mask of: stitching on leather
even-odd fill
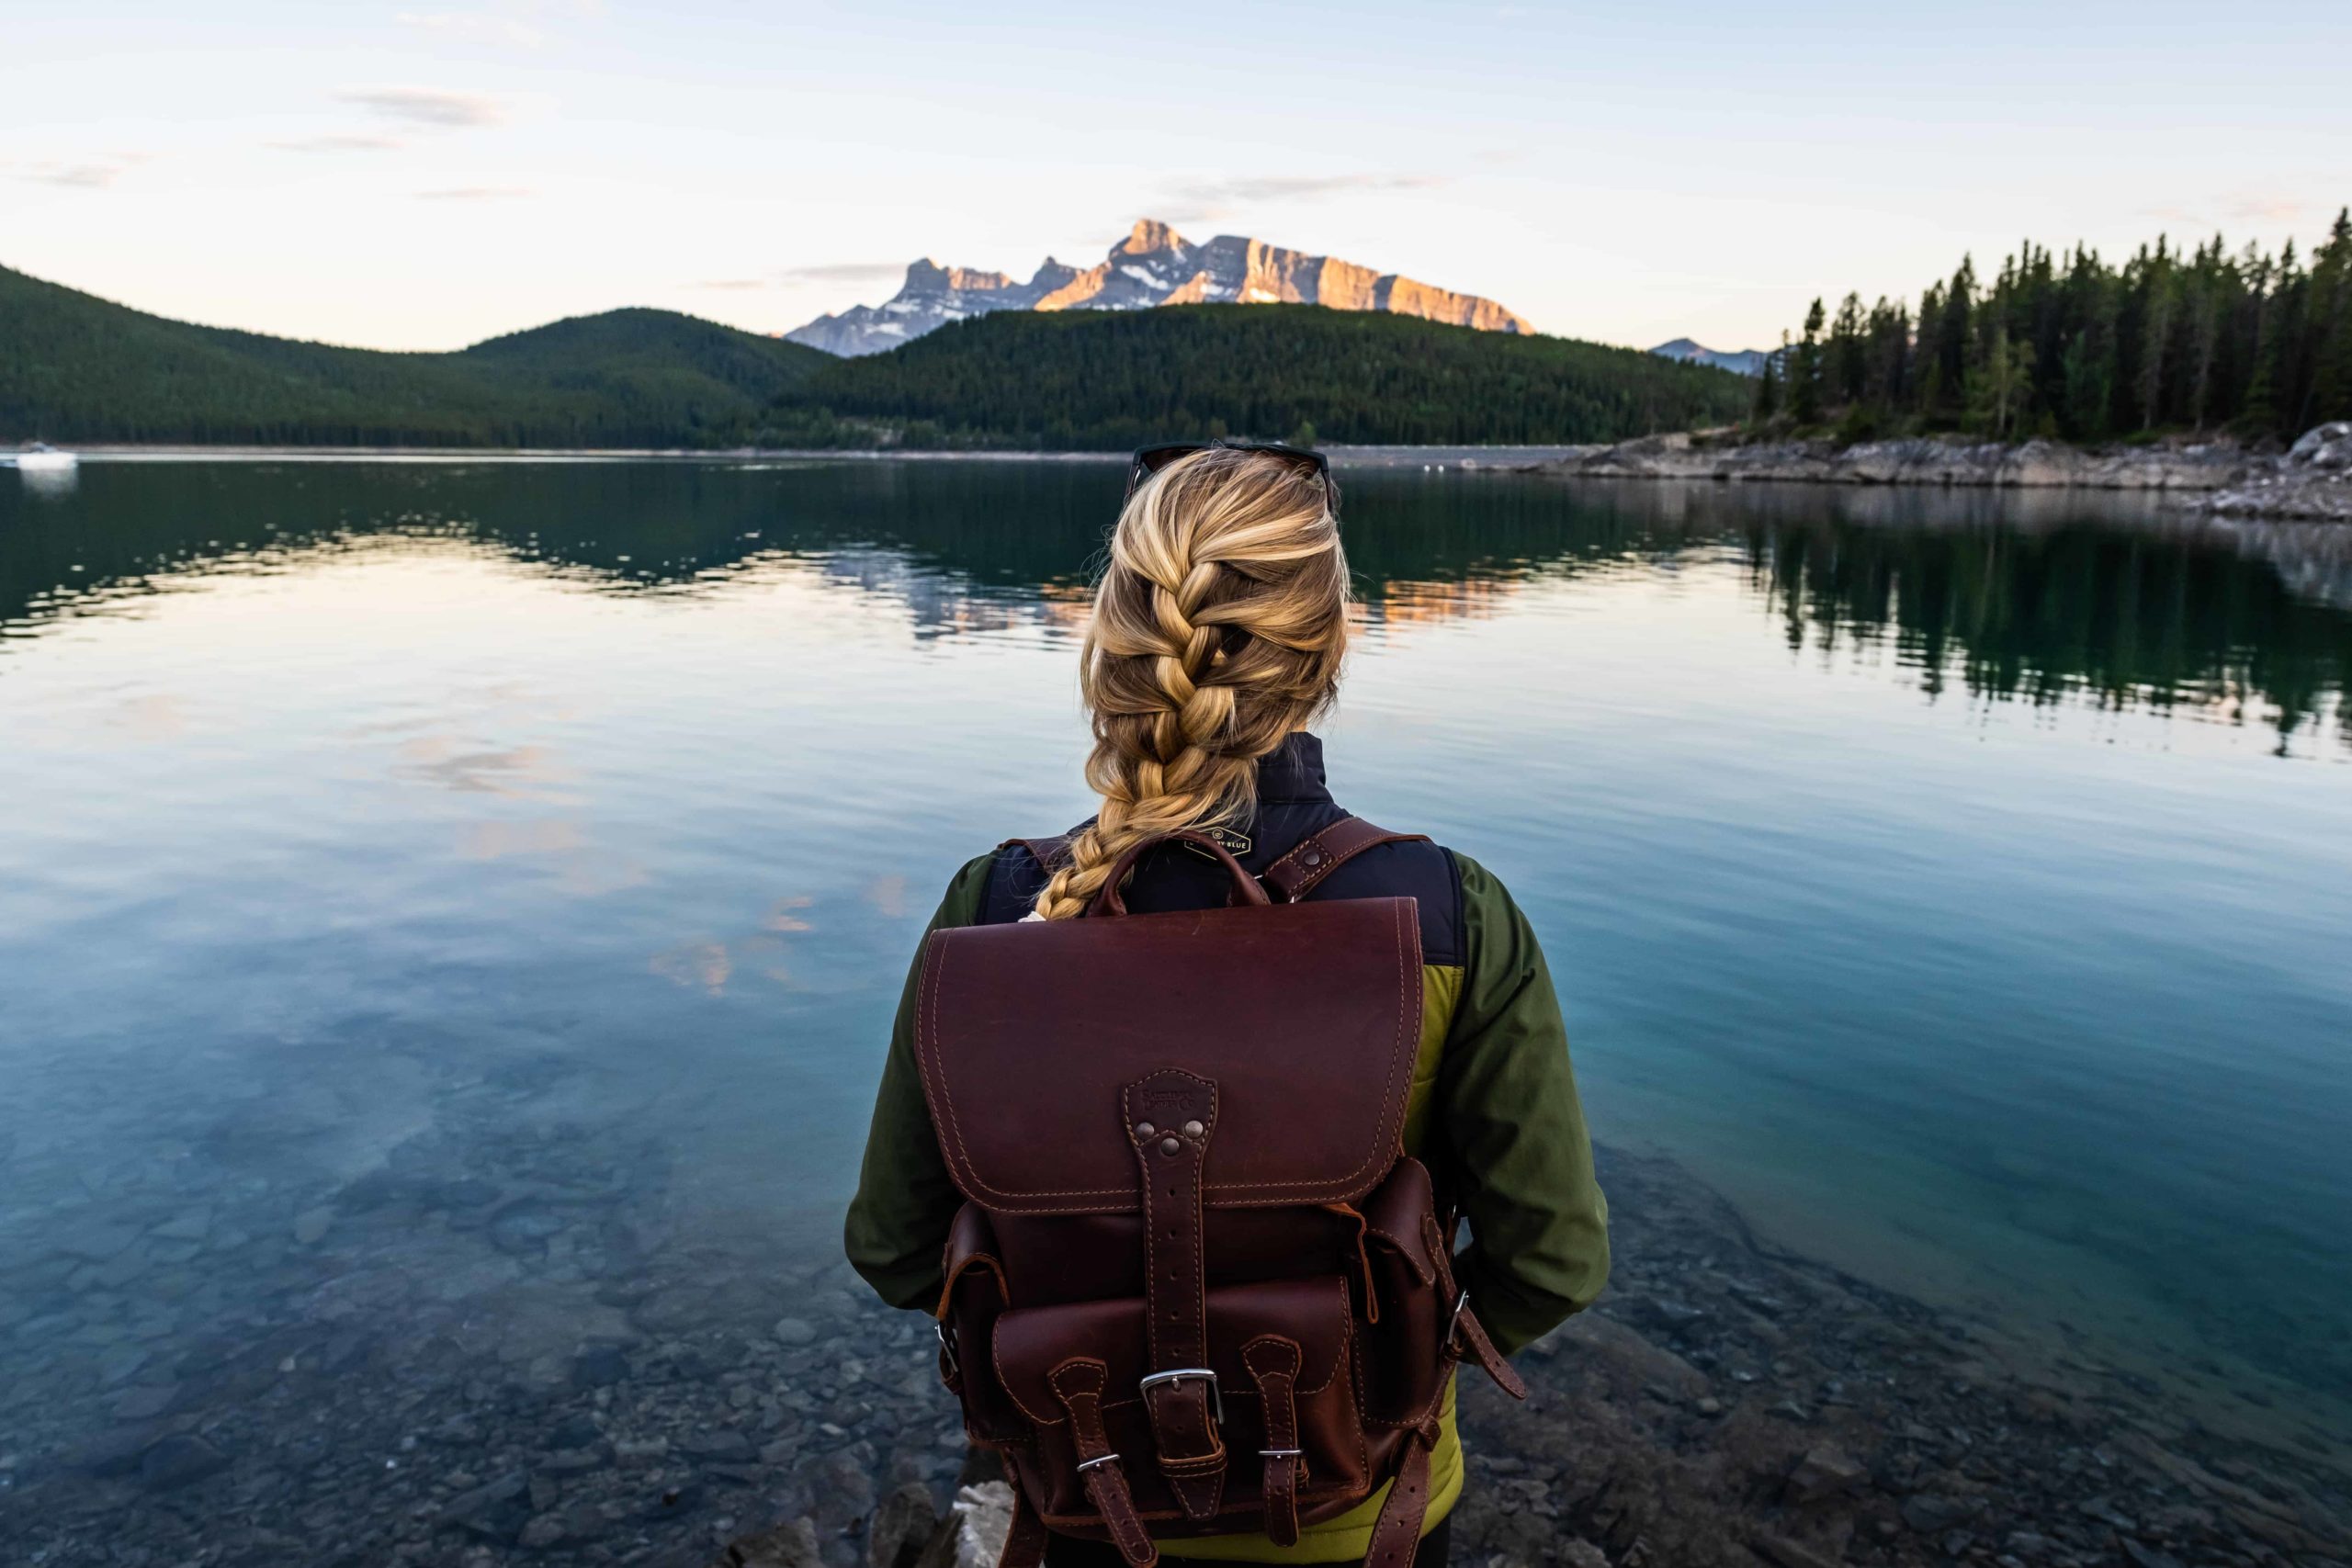
[[[1132,1497],[1125,1485],[1117,1457],[1108,1448],[1107,1430],[1102,1427],[1099,1396],[1107,1383],[1107,1364],[1096,1358],[1072,1357],[1048,1372],[1048,1382],[1069,1409],[1072,1439],[1077,1451],[1085,1451],[1088,1423],[1080,1416],[1080,1400],[1090,1400],[1094,1405],[1092,1425],[1108,1460],[1083,1472],[1082,1486],[1116,1542],[1136,1544],[1139,1549],[1129,1555],[1148,1558],[1153,1554],[1149,1537],[1135,1516]],[[1073,1387],[1064,1387],[1064,1379],[1070,1379]],[[1088,1386],[1077,1387],[1081,1378]]]
[[[933,932],[930,944],[935,951],[935,959],[925,964],[924,1004],[918,1030],[918,1064],[927,1086],[934,1089],[939,1103],[945,1111],[949,1131],[955,1142],[954,1162],[972,1185],[967,1190],[1009,1198],[1092,1198],[1125,1195],[1119,1189],[1080,1190],[1028,1194],[1003,1193],[979,1178],[963,1141],[953,1098],[944,1080],[944,1065],[938,1062],[937,1006],[949,944],[948,931]],[[1040,1211],[992,1204],[1006,1213],[1033,1213]]]
[[[976,1267],[985,1267],[995,1279],[1002,1303],[1009,1305],[1011,1301],[1008,1281],[1001,1262],[992,1255],[981,1252],[968,1255],[947,1273],[942,1294],[939,1311],[933,1315],[944,1319],[948,1307],[952,1303],[955,1288],[966,1272]]]
[[[1414,1023],[1414,1044],[1418,1047],[1419,1008],[1418,997],[1408,997],[1406,986],[1406,913],[1413,899],[1398,899],[1396,912],[1399,1009],[1396,1034],[1393,1038],[1388,1068],[1383,1083],[1382,1097],[1386,1105],[1374,1147],[1356,1169],[1339,1180],[1350,1183],[1363,1174],[1401,1134],[1403,1099],[1392,1095],[1404,1034],[1406,1016],[1409,1010]],[[1220,1192],[1265,1190],[1303,1187],[1323,1189],[1335,1185],[1328,1181],[1295,1180],[1222,1184],[1215,1190]]]
[[[1435,1282],[1434,1272],[1423,1265],[1422,1261],[1407,1244],[1404,1238],[1380,1228],[1367,1225],[1366,1235],[1385,1241],[1408,1265],[1418,1281],[1425,1287]]]
[[[950,932],[941,931],[931,939],[938,947],[937,961],[926,964],[924,1009],[918,1031],[919,1068],[946,1111],[949,1131],[956,1143],[954,1162],[971,1185],[968,1190],[1013,1201],[988,1205],[1008,1214],[1067,1212],[1061,1205],[1035,1203],[1039,1199],[1087,1199],[1126,1196],[1122,1189],[1071,1190],[1017,1194],[1005,1192],[980,1179],[963,1142],[954,1103],[937,1063],[936,1010]],[[1421,1000],[1406,987],[1406,911],[1412,899],[1401,898],[1396,911],[1399,1003],[1396,1031],[1381,1094],[1385,1105],[1374,1145],[1357,1168],[1336,1182],[1314,1179],[1212,1184],[1205,1180],[1204,1161],[1201,1188],[1204,1204],[1209,1192],[1227,1193],[1343,1187],[1362,1177],[1401,1134],[1403,1105],[1392,1095],[1408,1013],[1412,1018],[1414,1042],[1417,1048]]]
[[[1122,1472],[1120,1461],[1114,1459],[1085,1472],[1084,1488],[1097,1513],[1117,1544],[1124,1547],[1132,1540],[1141,1547],[1134,1555],[1148,1557],[1152,1554],[1150,1539],[1135,1510],[1131,1495],[1122,1495],[1125,1491],[1123,1483],[1115,1488],[1108,1472]],[[1106,1505],[1115,1499],[1125,1506],[1114,1508]]]

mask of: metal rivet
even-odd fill
[[[1320,852],[1309,852],[1302,857],[1303,863],[1310,867],[1317,865],[1321,863],[1322,857]]]
[[[1184,1135],[1196,1138],[1202,1136],[1204,1131],[1204,1124],[1198,1121],[1188,1121],[1182,1129]]]
[[[1160,1145],[1161,1153],[1167,1156],[1173,1156],[1179,1153],[1182,1145],[1179,1139],[1171,1136],[1163,1140]]]
[[[1141,1122],[1136,1124],[1135,1130],[1136,1136],[1143,1138],[1149,1138],[1158,1131],[1152,1122]]]

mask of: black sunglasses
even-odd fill
[[[1336,481],[1332,479],[1329,460],[1322,453],[1275,443],[1248,443],[1219,439],[1206,442],[1164,444],[1138,448],[1132,456],[1125,494],[1130,499],[1144,481],[1181,458],[1204,451],[1225,450],[1267,455],[1295,466],[1321,481],[1326,493],[1328,508],[1336,519],[1340,497]]]

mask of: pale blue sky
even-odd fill
[[[1027,274],[1046,253],[1088,265],[1138,216],[1165,217],[1196,239],[1238,231],[1495,297],[1548,331],[1639,345],[1686,333],[1724,348],[1773,342],[1815,293],[1912,294],[1971,249],[1988,265],[2020,237],[2122,251],[2158,232],[2309,242],[2352,195],[2352,6],[2335,3],[1859,5],[1147,5],[594,3],[123,4],[114,0],[0,0],[0,263],[175,317],[368,345],[445,348],[555,317],[628,304],[662,305],[768,332],[888,292],[913,256]]]

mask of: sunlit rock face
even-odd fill
[[[784,335],[793,341],[845,356],[886,351],[953,321],[995,310],[1129,310],[1200,303],[1311,303],[1341,310],[1387,311],[1487,331],[1525,333],[1533,330],[1522,318],[1489,299],[1453,291],[1329,256],[1315,255],[1244,236],[1222,235],[1198,245],[1164,222],[1144,218],[1096,265],[1082,270],[1048,257],[1026,283],[1016,283],[1007,275],[940,265],[927,258],[910,265],[901,290],[880,306],[860,306],[821,317]]]

